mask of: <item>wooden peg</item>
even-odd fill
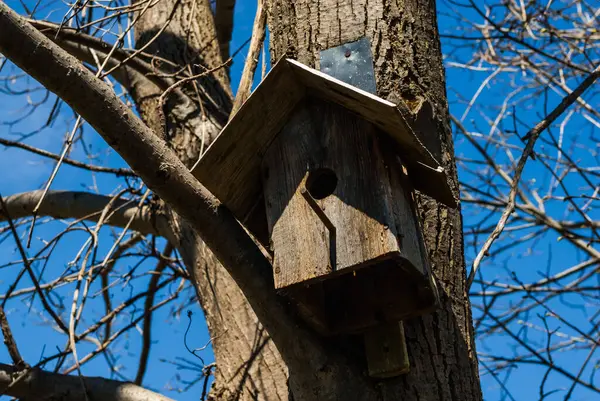
[[[381,379],[389,378],[398,376],[409,373],[410,367],[404,333],[403,323],[401,321],[393,323],[379,325],[368,330],[364,334],[365,348],[368,367],[368,372],[370,377]]]

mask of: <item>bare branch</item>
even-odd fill
[[[124,168],[112,168],[87,164],[73,159],[63,158],[62,162],[65,164],[95,172],[110,173],[120,176],[126,176],[133,177],[136,175],[131,170]],[[3,138],[0,138],[0,144],[9,147],[13,147],[22,149],[57,161],[60,160],[60,156],[48,151],[15,141],[7,140]]]
[[[105,223],[117,227],[125,227],[129,221],[133,218],[130,228],[143,234],[165,235],[166,221],[158,221],[162,218],[154,212],[151,207],[146,205],[139,208],[135,201],[124,199],[113,199],[113,197],[84,192],[70,191],[49,191],[46,196],[38,212],[38,216],[47,216],[62,219],[83,219],[97,222],[102,211],[112,200],[113,211]],[[43,193],[42,189],[6,197],[4,201],[12,218],[17,219],[31,216],[35,207]],[[0,222],[4,217],[0,214]]]
[[[236,96],[232,107],[231,116],[233,116],[250,95],[252,85],[256,68],[258,64],[260,52],[262,46],[265,38],[266,26],[266,10],[263,4],[263,0],[258,0],[257,8],[250,45]]]
[[[320,362],[310,356],[321,354],[323,343],[295,317],[289,314],[286,307],[274,291],[272,279],[272,266],[260,249],[227,208],[220,204],[216,198],[200,184],[169,147],[156,135],[127,107],[118,99],[110,87],[95,77],[74,58],[49,40],[4,4],[0,2],[0,51],[14,63],[64,100],[96,130],[125,160],[150,188],[193,226],[239,286],[261,322],[267,329],[285,359],[295,363],[298,370],[317,369]]]
[[[35,274],[33,270],[29,259],[25,251],[12,220],[7,207],[1,195],[0,196],[0,211],[4,216],[8,222],[12,234],[27,272],[36,289],[36,293],[38,294],[46,312],[52,317],[54,321],[61,330],[66,333],[68,331],[60,316],[53,310],[48,301],[46,296],[42,290]]]
[[[23,372],[10,365],[0,364],[0,393],[21,399],[50,400],[79,401],[86,398],[79,377],[54,373],[35,368]],[[84,377],[86,389],[93,395],[93,399],[112,401],[138,401],[142,400],[153,401],[172,401],[171,399],[133,384],[96,377]]]
[[[152,344],[151,336],[152,332],[152,309],[162,271],[166,268],[167,264],[165,259],[160,259],[155,269],[154,270],[148,286],[148,294],[145,301],[144,308],[145,309],[143,325],[143,341],[139,361],[138,370],[134,382],[139,385],[141,385],[147,369],[149,355]],[[163,252],[164,257],[169,257],[175,248],[168,242]]]
[[[29,19],[29,22],[47,37],[76,58],[84,62],[91,64],[95,64],[93,56],[90,49],[96,52],[105,58],[114,46],[99,38],[77,31],[71,28],[65,27],[49,22]],[[151,82],[159,88],[164,90],[173,83],[171,79],[163,77],[161,71],[159,71],[153,66],[139,57],[131,57],[131,52],[120,48],[115,48],[112,52],[110,61],[107,65],[111,70],[118,66],[120,67],[126,67],[136,72]],[[119,68],[111,72],[117,81],[127,87],[129,86],[126,75],[122,75],[122,68]],[[144,53],[140,53],[150,59],[152,56]],[[161,63],[167,61],[161,59]]]
[[[0,304],[0,326],[3,336],[4,342],[7,348],[9,354],[12,360],[16,367],[20,369],[26,367],[25,363],[19,351],[15,340],[13,335],[6,315],[3,307]]]
[[[541,133],[547,128],[571,106],[595,81],[600,75],[600,65],[593,72],[586,77],[577,88],[564,98],[556,108],[525,135],[523,139],[528,141],[526,146],[519,160],[511,186],[508,202],[496,227],[485,242],[478,254],[474,262],[468,278],[468,286],[470,287],[481,262],[487,254],[493,243],[501,234],[508,219],[514,210],[516,197],[521,176],[527,160],[532,156],[535,144]]]

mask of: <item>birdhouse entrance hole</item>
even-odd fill
[[[338,179],[334,171],[328,168],[319,168],[309,172],[306,183],[306,188],[309,193],[314,199],[320,200],[332,195],[338,185]]]

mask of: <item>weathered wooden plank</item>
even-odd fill
[[[397,255],[388,255],[388,257],[374,262],[372,267],[368,267],[328,280],[323,281],[326,313],[331,334],[342,333],[360,333],[366,329],[387,322],[393,322],[421,315],[435,309],[437,300],[430,290],[423,291],[419,289],[429,285],[429,277],[417,274],[414,267],[408,266],[405,260]]]
[[[279,291],[280,295],[286,296],[288,299],[292,300],[292,304],[296,309],[298,313],[315,331],[324,336],[330,336],[337,333],[333,331],[330,325],[330,320],[327,314],[326,304],[325,300],[327,296],[331,296],[331,294],[325,294],[325,289],[322,282],[315,282],[312,284],[304,285],[300,285],[293,287],[289,287]]]
[[[320,116],[319,125],[323,156],[328,167],[335,171],[338,178],[337,188],[333,195],[322,200],[322,207],[338,229],[336,243],[337,264],[336,271],[341,272],[345,269],[361,269],[362,265],[382,256],[400,251],[397,228],[394,221],[392,196],[386,164],[382,156],[377,130],[374,125],[336,104],[320,100],[312,100],[311,105]]]
[[[442,167],[432,168],[419,162],[412,162],[407,159],[406,164],[409,172],[409,176],[414,188],[424,194],[429,196],[446,205],[453,208],[457,207],[457,200],[455,199],[449,186],[446,173]]]
[[[429,276],[411,275],[414,269],[405,269],[403,259],[388,255],[388,259],[384,258],[373,262],[378,266],[374,269],[368,267],[346,274],[325,280],[299,284],[280,290],[281,293],[291,298],[301,316],[316,330],[323,335],[329,336],[345,333],[363,333],[369,329],[383,324],[396,322],[414,317],[434,310],[437,305],[437,293],[435,288],[423,291],[419,289],[432,285]]]
[[[296,109],[265,155],[262,167],[267,219],[274,256],[274,274],[275,286],[294,299],[302,316],[323,334],[354,333],[387,322],[392,322],[421,314],[434,308],[437,299],[427,267],[427,257],[422,241],[410,183],[390,142],[375,126],[339,105],[317,98],[308,97]],[[318,185],[311,178],[315,172],[335,177],[334,186]],[[309,198],[302,194],[304,189],[313,196]]]
[[[308,165],[314,165],[318,162],[316,156],[318,149],[315,123],[308,108],[299,107],[292,115],[280,134],[274,141],[264,157],[262,168],[262,173],[268,224],[271,241],[270,247],[274,253],[273,267],[276,288],[283,288],[295,283],[302,282],[323,276],[333,271],[330,261],[329,232],[327,228],[301,194],[300,184],[304,179]]]
[[[289,59],[290,69],[307,88],[307,95],[316,95],[322,98],[336,103],[359,115],[379,128],[381,132],[389,136],[395,143],[393,147],[403,159],[409,170],[409,174],[415,188],[424,193],[451,207],[456,207],[456,201],[448,185],[445,171],[430,151],[420,140],[408,123],[403,113],[396,104],[354,87],[319,71],[310,68],[294,60]],[[407,112],[407,107],[402,107],[403,112]],[[427,133],[428,138],[433,135]]]
[[[274,252],[274,270],[275,286],[294,298],[301,314],[319,331],[326,334],[358,332],[385,322],[392,322],[421,314],[434,308],[437,300],[435,290],[431,283],[411,186],[389,138],[381,135],[375,126],[339,105],[308,96],[298,107],[266,153],[262,167],[268,224]],[[329,171],[336,176],[335,187],[308,202],[302,194],[304,188],[315,194],[308,179],[312,171]],[[331,245],[329,224],[335,228],[335,242]]]
[[[260,165],[265,151],[286,121],[289,114],[304,95],[304,86],[295,80],[287,63],[283,62],[272,69],[260,86],[264,90],[255,90],[233,118],[229,122],[201,159],[193,172],[196,177],[243,222],[248,221],[248,214],[257,208],[264,208],[259,203],[262,192],[260,180]],[[252,227],[247,228],[254,232]]]
[[[400,244],[401,255],[411,263],[419,273],[425,276],[429,275],[430,271],[428,267],[428,258],[424,243],[420,223],[415,208],[415,202],[412,182],[408,179],[400,160],[393,150],[393,143],[388,138],[382,137],[380,139],[383,153],[382,157],[388,163],[388,176],[390,188],[392,192],[391,197],[393,200],[392,207],[396,229],[399,234],[398,240]]]

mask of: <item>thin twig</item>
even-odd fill
[[[15,366],[19,369],[23,369],[28,367],[21,355],[19,351],[15,340],[13,335],[6,315],[2,306],[0,306],[0,325],[4,340],[4,344],[6,345],[9,354]]]
[[[51,174],[46,184],[40,197],[38,202],[34,208],[32,213],[33,219],[27,240],[27,248],[30,247],[33,234],[34,226],[35,228],[38,212],[40,207],[61,166],[63,161],[64,160],[72,145],[75,134],[81,123],[81,116],[78,115],[75,123],[70,135],[66,141],[62,152],[60,157]]]
[[[125,168],[113,168],[88,164],[72,159],[66,157],[62,159],[63,163],[71,166],[88,170],[93,172],[110,173],[119,176],[135,177],[136,175],[132,170]],[[52,159],[58,161],[60,160],[61,156],[48,151],[15,141],[11,141],[0,137],[0,144],[9,147],[15,147]]]
[[[59,327],[66,333],[69,333],[68,329],[61,319],[51,307],[48,302],[44,293],[40,286],[31,266],[30,261],[21,242],[13,221],[8,212],[8,210],[1,194],[0,195],[0,212],[4,214],[8,223],[18,249],[26,269],[34,285],[42,303],[45,309],[54,320]]]
[[[160,258],[153,272],[148,285],[148,294],[145,301],[144,308],[143,333],[143,340],[138,369],[134,383],[138,385],[141,385],[148,366],[148,359],[152,342],[151,338],[152,316],[152,309],[158,286],[162,273],[168,264],[166,258]],[[174,250],[173,246],[169,243],[167,243],[162,254],[168,258]]]
[[[137,49],[129,55],[122,61],[117,64],[104,73],[103,73],[101,77],[109,75],[115,70],[119,68],[130,60],[133,59],[140,54],[147,48],[161,35],[171,22],[176,12],[181,0],[176,0],[176,1],[166,21],[162,26],[153,36],[149,41],[144,44],[141,48]],[[131,24],[129,28],[121,35],[120,39],[124,37],[127,32],[135,25],[137,21],[146,10],[145,8],[136,18]],[[107,59],[112,55],[112,50]],[[112,48],[115,49],[116,47]]]
[[[257,0],[257,9],[253,27],[252,35],[247,57],[245,63],[237,93],[232,108],[230,116],[236,115],[235,114],[250,95],[255,72],[259,59],[260,51],[264,41],[266,32],[266,10],[263,4],[263,0]]]

